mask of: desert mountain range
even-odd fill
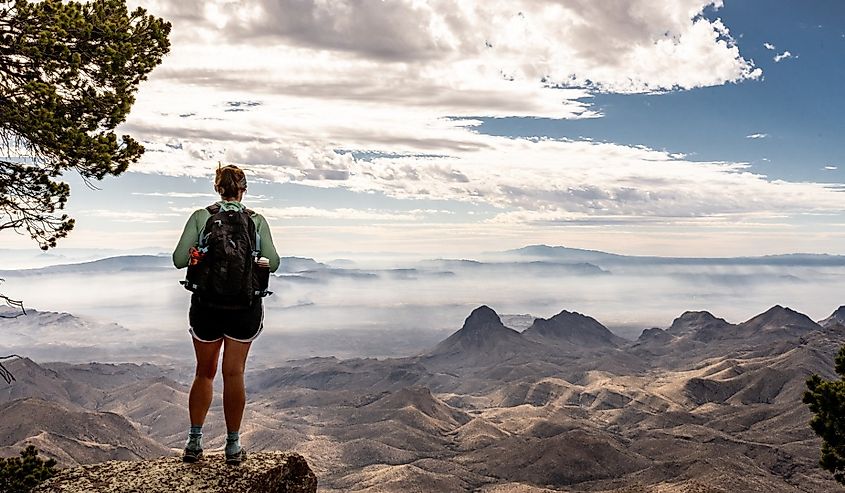
[[[530,492],[552,491],[657,492],[845,492],[817,465],[820,443],[807,425],[811,414],[800,402],[806,377],[815,373],[833,379],[833,357],[845,340],[845,307],[820,322],[779,305],[736,325],[703,311],[682,313],[669,327],[645,329],[635,342],[619,338],[593,317],[564,310],[549,319],[537,318],[522,332],[508,327],[493,309],[482,305],[471,312],[460,329],[430,349],[411,358],[307,358],[247,374],[249,400],[242,439],[250,450],[294,450],[306,457],[320,480],[319,491],[439,491]],[[30,442],[65,465],[94,463],[113,458],[142,459],[178,453],[184,439],[188,385],[184,373],[155,365],[37,363],[25,357],[6,364],[18,380],[0,392],[2,454],[11,455]],[[225,432],[218,395],[206,425],[207,448],[222,447]]]

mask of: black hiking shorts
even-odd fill
[[[191,304],[189,312],[189,320],[190,326],[189,331],[193,338],[201,342],[215,342],[225,337],[240,342],[250,342],[256,339],[263,328],[263,306],[260,298],[255,301],[252,307],[241,310],[230,310],[208,307],[197,301],[197,297],[195,293],[191,299]]]

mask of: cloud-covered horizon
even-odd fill
[[[738,262],[736,258],[720,262],[643,262],[581,252],[570,258],[489,252],[477,260],[394,259],[395,265],[376,268],[348,260],[325,269],[310,262],[293,262],[271,279],[271,288],[276,294],[264,300],[267,322],[264,343],[276,340],[285,355],[296,334],[316,333],[319,338],[328,333],[361,335],[363,331],[401,334],[441,332],[431,346],[459,328],[467,315],[483,303],[500,313],[548,318],[564,309],[588,314],[623,335],[636,338],[644,328],[669,326],[674,318],[688,310],[707,310],[736,324],[777,305],[788,306],[820,321],[841,305],[840,288],[845,271],[840,260],[828,264],[785,259],[772,263]],[[10,352],[31,353],[59,359],[63,354],[121,356],[128,353],[140,357],[167,353],[179,359],[172,345],[188,339],[186,313],[190,296],[177,282],[184,272],[167,268],[168,257],[115,257],[105,262],[47,267],[37,272],[4,271],[5,288],[25,300],[28,310],[65,312],[99,321],[93,324],[56,323],[56,316],[24,318],[5,333],[2,345]],[[329,355],[339,347],[324,340],[317,345],[323,355]],[[267,352],[269,358],[281,358],[279,350]]]

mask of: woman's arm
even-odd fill
[[[275,248],[269,226],[266,220],[260,214],[256,214],[258,232],[261,241],[260,250],[260,256],[269,259],[270,269],[271,272],[275,272],[278,268],[280,264],[280,258]]]
[[[172,256],[173,262],[176,268],[186,268],[189,264],[190,248],[197,245],[200,230],[204,227],[204,221],[201,222],[202,213],[205,209],[201,209],[194,212],[187,221],[182,234]]]

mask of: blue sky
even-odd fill
[[[664,0],[613,2],[447,1],[339,2],[154,0],[139,3],[173,22],[173,51],[142,86],[131,115],[120,129],[145,142],[147,154],[128,174],[103,181],[98,192],[87,189],[72,175],[70,210],[78,226],[62,247],[172,247],[190,211],[214,199],[209,180],[218,161],[244,166],[251,184],[246,203],[267,216],[284,254],[326,258],[385,251],[426,256],[456,256],[543,243],[643,255],[724,256],[798,252],[845,253],[843,175],[843,56],[845,52],[845,5],[835,2]],[[23,237],[0,235],[0,247],[33,247]]]
[[[828,170],[826,166],[843,167],[845,145],[840,137],[845,133],[845,102],[841,88],[845,86],[845,65],[837,62],[845,57],[845,3],[834,1],[727,1],[722,9],[705,11],[708,18],[721,18],[736,39],[742,54],[764,71],[760,80],[648,95],[597,94],[591,102],[605,117],[586,120],[561,120],[520,118],[486,119],[479,131],[502,135],[518,136],[545,135],[551,137],[585,138],[632,145],[642,145],[690,155],[693,159],[749,162],[752,170],[776,179],[841,183],[844,169]],[[775,63],[774,57],[787,51],[792,55]],[[750,135],[766,135],[755,139]],[[776,49],[765,48],[767,43]]]

